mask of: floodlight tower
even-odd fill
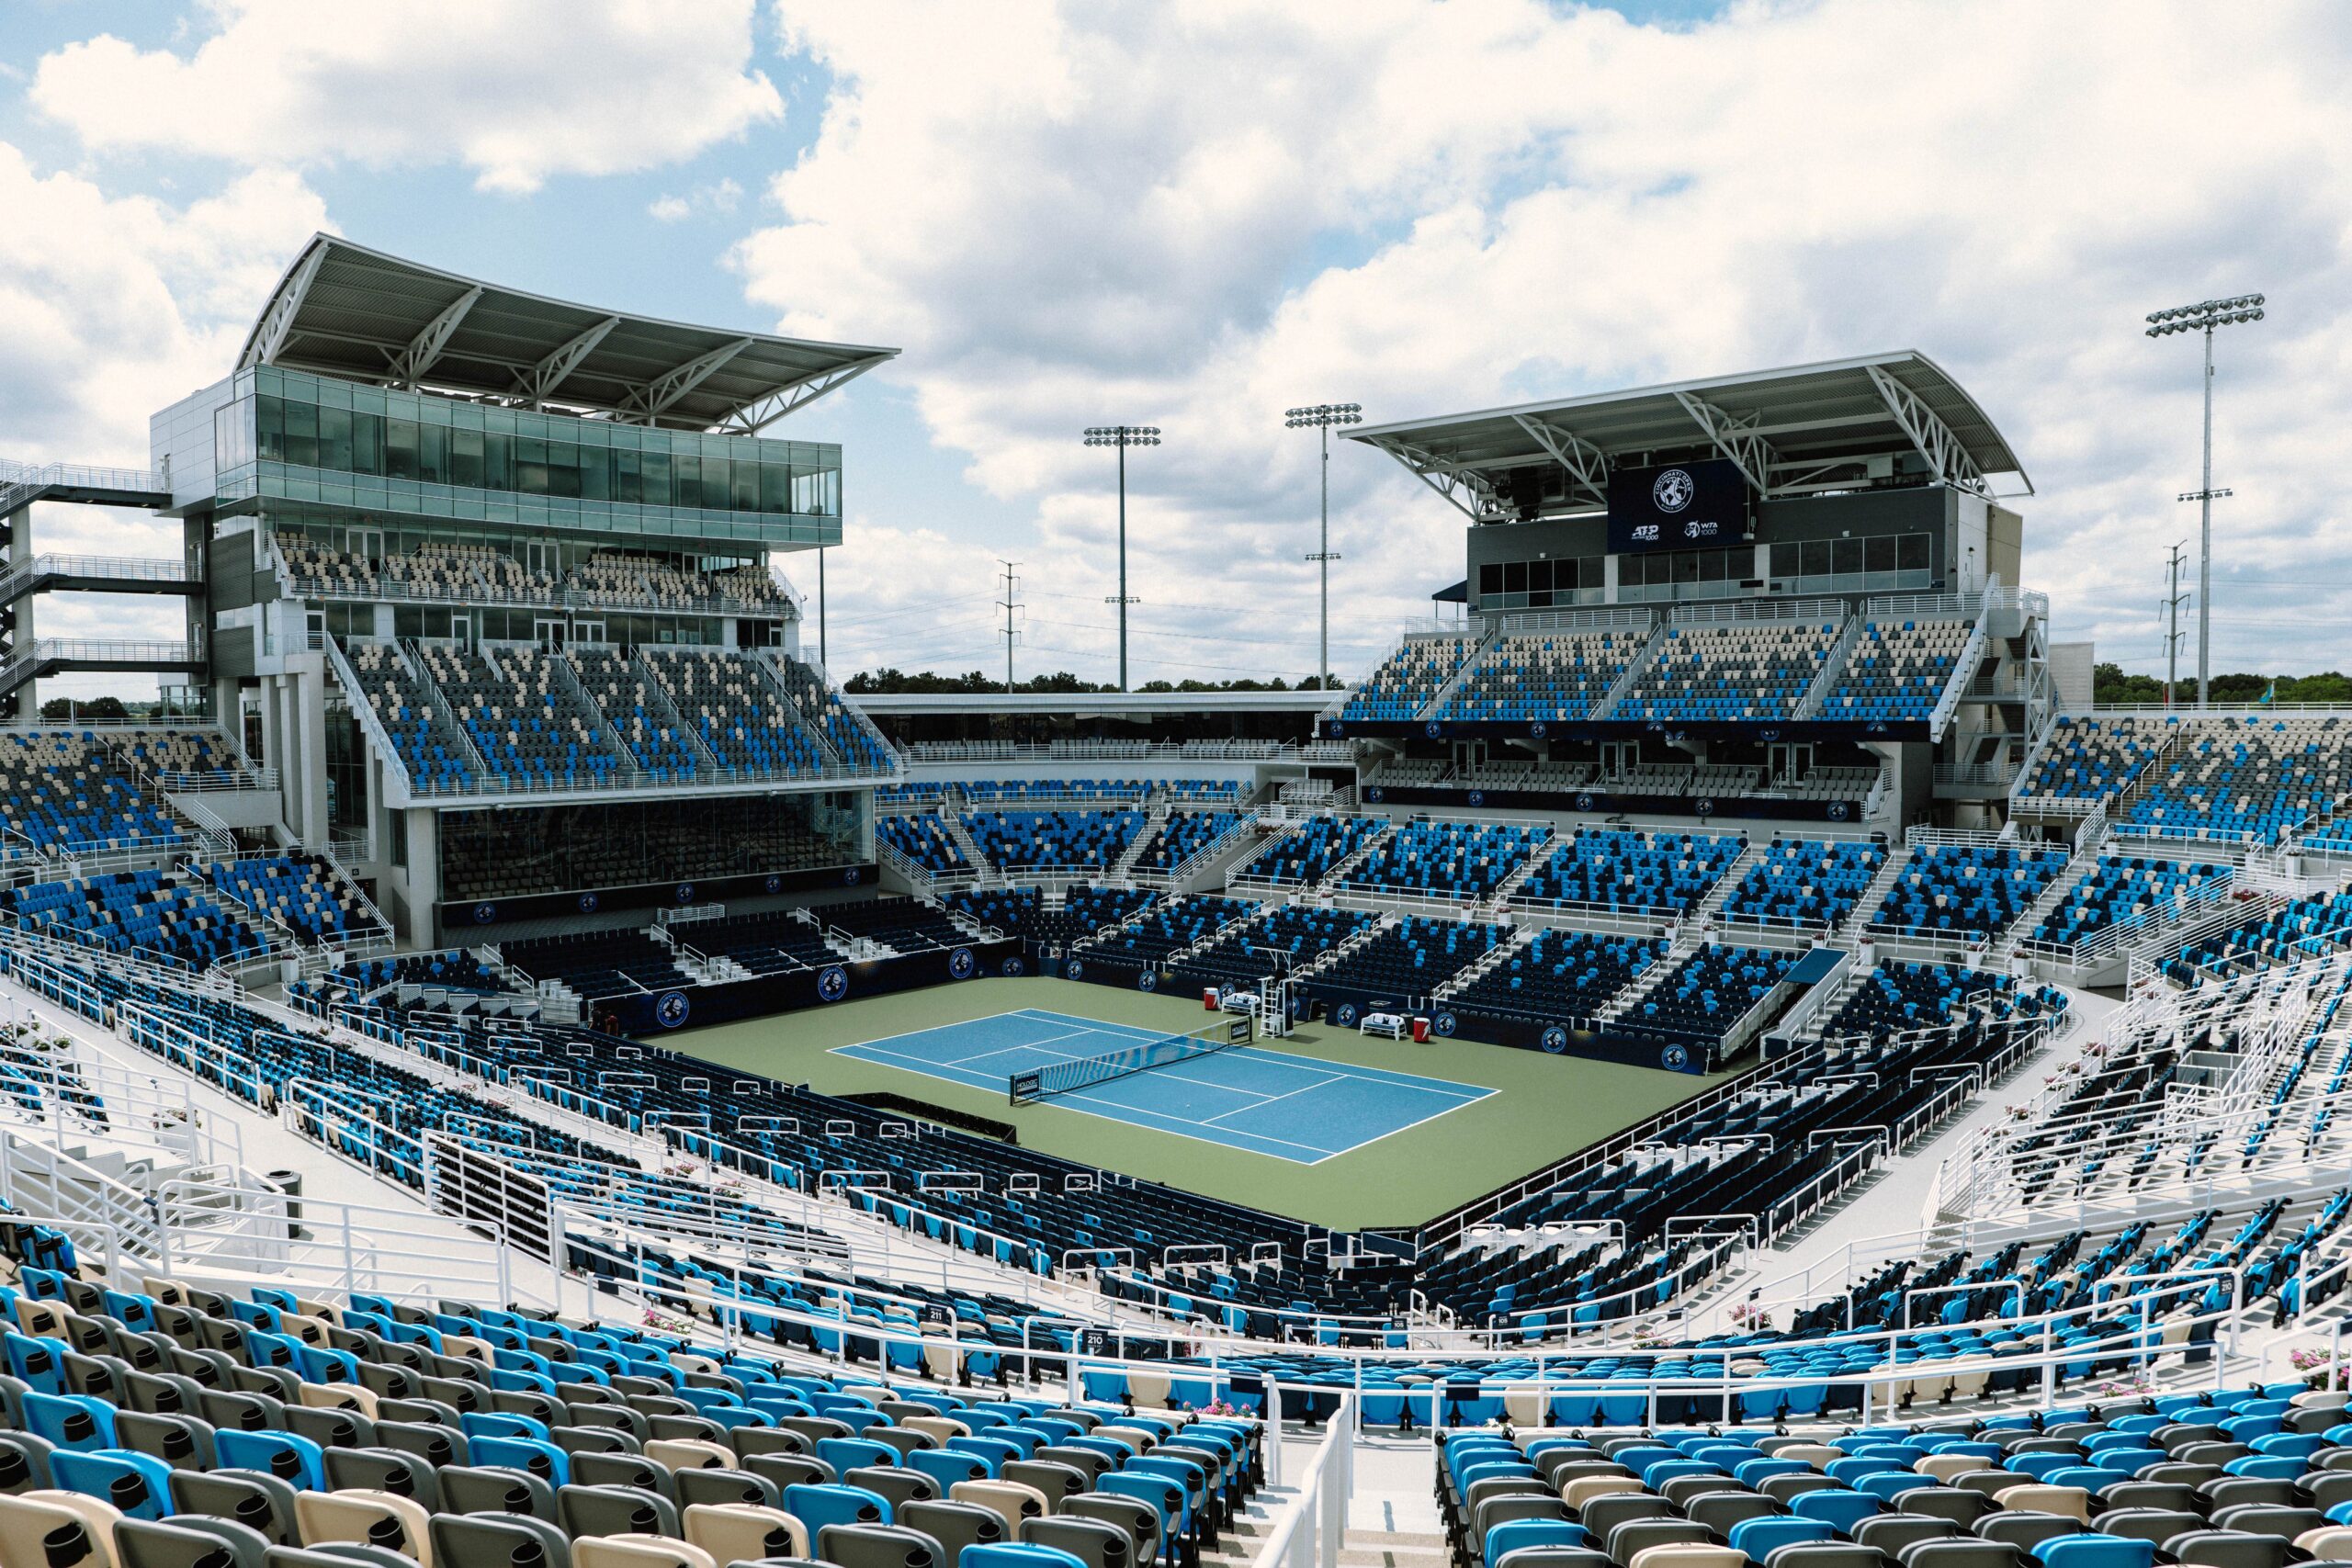
[[[1353,402],[1294,408],[1286,411],[1285,421],[1288,428],[1317,427],[1321,447],[1320,470],[1321,483],[1320,534],[1317,552],[1305,558],[1318,564],[1320,574],[1320,630],[1317,690],[1325,690],[1330,671],[1329,652],[1329,565],[1339,557],[1329,549],[1329,429],[1335,425],[1347,425],[1361,423],[1361,406]]]
[[[2265,296],[2258,294],[2208,300],[2195,305],[2161,310],[2147,315],[2146,335],[2154,338],[2198,330],[2203,333],[2203,450],[2200,489],[2178,495],[2178,502],[2199,501],[2200,507],[2200,548],[2198,605],[2198,705],[2200,709],[2210,706],[2211,506],[2212,500],[2232,495],[2231,490],[2216,490],[2212,484],[2213,331],[2220,325],[2262,321]]]
[[[1113,446],[1118,449],[1118,595],[1106,601],[1118,605],[1119,635],[1119,691],[1128,691],[1127,606],[1138,601],[1128,594],[1126,567],[1126,525],[1125,483],[1125,453],[1128,446],[1156,446],[1161,443],[1159,427],[1120,425],[1086,428],[1083,440],[1088,446]]]

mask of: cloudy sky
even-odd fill
[[[2352,7],[1933,0],[1543,5],[1533,0],[1348,0],[1347,5],[701,0],[5,0],[0,38],[0,457],[139,461],[150,411],[224,373],[260,299],[306,235],[321,227],[447,268],[604,306],[903,348],[898,361],[776,429],[847,447],[847,543],[828,560],[832,665],[1001,669],[995,562],[1021,561],[1025,671],[1112,671],[1112,467],[1079,431],[1122,419],[1167,431],[1129,473],[1136,678],[1311,672],[1315,443],[1281,422],[1291,403],[1353,400],[1378,420],[1906,346],[1933,355],[1975,393],[2029,464],[2027,581],[2052,592],[2058,634],[2154,670],[2165,548],[2196,531],[2197,347],[2141,335],[2146,310],[2258,288],[2271,314],[2222,341],[2217,428],[2216,668],[2295,671],[2351,664],[2352,532],[2339,521],[2352,301]],[[1459,517],[1383,457],[1349,446],[1333,455],[1335,665],[1357,671],[1461,565]],[[46,548],[166,549],[138,521],[60,511],[40,520]],[[45,612],[44,631],[124,630],[121,607],[90,600]]]

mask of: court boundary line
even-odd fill
[[[1261,1048],[1253,1044],[1214,1055],[1243,1055],[1292,1067],[1323,1071],[1327,1075],[1315,1083],[1278,1095],[1259,1095],[1257,1101],[1184,1126],[1203,1128],[1295,1094],[1350,1080],[1451,1100],[1430,1113],[1337,1150],[1228,1127],[1215,1127],[1225,1137],[1210,1138],[1134,1118],[1155,1115],[1164,1123],[1174,1120],[1140,1108],[1098,1100],[1086,1090],[1053,1097],[1051,1103],[1095,1119],[1311,1168],[1354,1153],[1503,1092],[1494,1088],[1425,1077],[1356,1064]],[[994,1074],[984,1084],[947,1076],[945,1070],[1007,1051],[1037,1048],[1032,1043],[1015,1044],[957,1057],[953,1064],[927,1061],[921,1066],[900,1065],[918,1059],[886,1049],[870,1057],[858,1055],[893,1040],[958,1030],[1004,1018],[1084,1025],[1068,1033],[1095,1032],[1148,1040],[1168,1038],[1166,1032],[1038,1008],[1018,1008],[979,1018],[957,1021],[826,1048],[826,1054],[843,1055],[984,1092],[994,1089]],[[1227,1141],[1238,1138],[1318,1153],[1310,1160]],[[1204,1079],[1180,1078],[1196,1087],[1248,1095],[1256,1091]],[[1130,1113],[1122,1116],[1085,1108],[1091,1102]],[[1177,1063],[1165,1076],[1179,1077],[1185,1063]]]

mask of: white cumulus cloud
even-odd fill
[[[2028,461],[2029,581],[2053,591],[2062,636],[2097,635],[2115,651],[2151,652],[2161,549],[2192,519],[2171,498],[2195,482],[2194,349],[2140,336],[2144,311],[2219,293],[2267,290],[2272,318],[2223,344],[2221,479],[2237,490],[2218,551],[2217,659],[2307,663],[2310,637],[2279,623],[2279,602],[2331,612],[2285,579],[2352,581],[2352,535],[2336,522],[2335,448],[2352,407],[2336,366],[2352,299],[2352,177],[2335,151],[2352,138],[2352,21],[2323,3],[2256,7],[2217,30],[2203,6],[1855,0],[1736,5],[1716,21],[1666,29],[1529,0],[1456,6],[1092,7],[1033,0],[965,10],[871,0],[856,6],[785,6],[786,39],[832,74],[819,139],[766,192],[779,216],[734,252],[750,292],[793,332],[905,345],[893,367],[933,432],[989,494],[1034,505],[1048,573],[1072,595],[1066,635],[1102,664],[1113,510],[1109,455],[1080,447],[1081,426],[1122,419],[1164,426],[1168,444],[1130,465],[1131,537],[1143,675],[1209,660],[1311,670],[1314,440],[1281,425],[1286,405],[1344,398],[1385,419],[1905,346],[1934,355],[1974,391]],[[1347,641],[1373,645],[1461,570],[1460,518],[1383,458],[1346,446],[1331,464]],[[1180,641],[1242,619],[1271,649]],[[853,531],[835,581],[855,581],[864,554]],[[1233,604],[1216,619],[1173,605]]]
[[[253,165],[296,165],[339,158],[375,167],[455,162],[472,170],[483,189],[528,193],[552,176],[638,171],[683,159],[782,114],[778,92],[749,62],[753,45],[754,0],[404,0],[399,5],[321,3],[317,0],[205,0],[194,48],[144,50],[109,34],[72,44],[40,60],[29,93],[34,106],[96,150],[198,153]]]

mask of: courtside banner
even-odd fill
[[[1749,490],[1737,466],[1725,458],[1612,471],[1607,484],[1607,537],[1611,553],[1702,548],[1745,543],[1749,536]]]

